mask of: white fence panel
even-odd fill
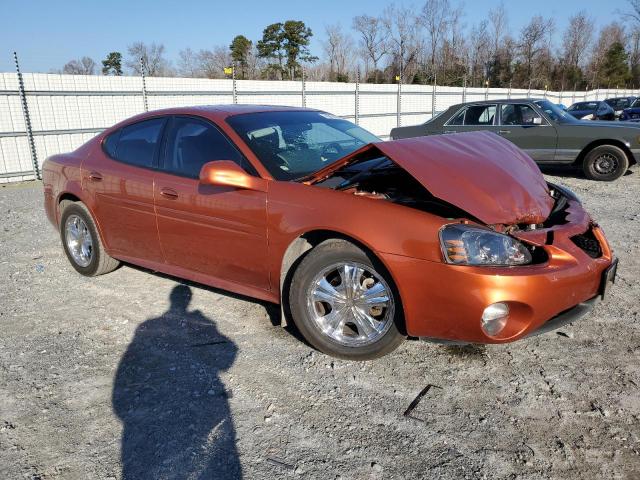
[[[357,120],[360,125],[382,138],[388,138],[390,130],[398,125],[409,125],[421,123],[456,103],[507,98],[546,98],[555,103],[568,104],[583,100],[603,99],[612,96],[637,95],[639,91],[623,90],[609,90],[554,92],[539,90],[495,88],[434,87],[430,85],[403,85],[399,89],[397,84],[366,84],[321,82],[240,80],[234,81],[230,79],[146,78],[144,84],[141,77],[91,76],[23,73],[25,93],[39,166],[50,155],[73,150],[107,127],[145,110],[145,94],[148,109],[152,110],[170,107],[232,103],[261,104],[316,108],[353,121]],[[33,164],[16,73],[0,73],[0,183],[33,178]]]

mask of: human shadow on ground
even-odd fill
[[[219,333],[214,322],[197,310],[187,310],[192,296],[191,287],[179,284],[170,292],[170,309],[159,317],[146,320],[137,329],[133,339],[121,360],[115,377],[112,397],[113,409],[123,424],[121,451],[122,479],[233,479],[242,477],[233,422],[228,401],[230,395],[218,375],[232,366],[238,350],[233,342]]]

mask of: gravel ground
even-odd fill
[[[549,177],[573,189],[604,228],[621,262],[617,281],[608,298],[590,316],[562,330],[508,345],[481,347],[450,347],[411,341],[386,358],[364,363],[335,360],[311,349],[290,332],[275,326],[279,308],[195,284],[182,285],[175,279],[128,266],[92,280],[76,274],[63,255],[57,235],[44,216],[40,184],[0,187],[0,479],[238,478],[399,479],[403,478],[640,479],[640,335],[638,314],[640,293],[640,171],[636,170],[614,183],[596,183],[577,177]],[[431,385],[409,418],[402,414],[426,386]]]

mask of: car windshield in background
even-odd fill
[[[273,177],[278,180],[297,180],[317,171],[369,143],[380,142],[379,138],[350,122],[326,113],[309,111],[281,111],[279,112],[263,112],[230,116],[226,121],[250,148]]]
[[[567,121],[575,121],[574,117],[568,114],[558,106],[552,103],[547,100],[538,100],[534,102],[538,107],[544,111],[546,115],[554,121],[558,122]]]
[[[615,98],[611,99],[608,99],[604,101],[615,110],[621,110],[629,107],[631,103],[631,99],[627,98]]]
[[[571,111],[594,111],[598,109],[599,103],[600,102],[580,102],[574,104],[570,106],[568,110]]]

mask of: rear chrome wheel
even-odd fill
[[[67,248],[74,262],[81,267],[87,267],[91,261],[93,253],[93,240],[90,232],[85,222],[77,215],[73,214],[68,216],[65,223],[65,233]]]
[[[331,239],[321,243],[306,254],[294,272],[289,291],[289,306],[295,324],[308,342],[321,351],[336,357],[359,360],[376,358],[394,350],[405,338],[402,332],[402,309],[397,291],[388,273],[376,258],[349,242],[337,239]]]
[[[60,233],[63,247],[68,259],[76,271],[86,276],[95,276],[110,272],[119,266],[119,261],[109,256],[104,249],[94,221],[87,207],[82,202],[73,202],[65,200],[60,204],[61,212]]]
[[[341,262],[329,266],[318,273],[310,283],[307,306],[310,316],[321,331],[328,337],[345,346],[360,346],[374,343],[385,334],[393,322],[394,316],[394,304],[392,292],[384,279],[371,267],[355,262]]]

